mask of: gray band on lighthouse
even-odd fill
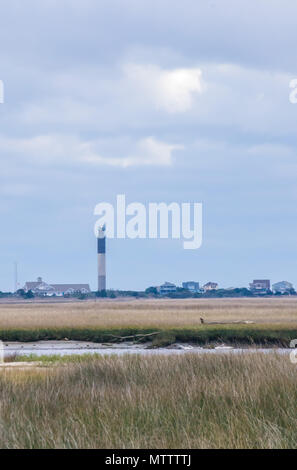
[[[99,253],[98,256],[98,291],[102,291],[106,290],[106,266],[105,253]]]
[[[99,276],[98,279],[98,289],[99,293],[101,291],[105,291],[106,289],[106,276]]]

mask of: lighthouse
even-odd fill
[[[98,291],[101,292],[106,290],[106,237],[105,226],[101,227],[99,227],[98,234],[97,246],[98,264]]]

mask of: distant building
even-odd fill
[[[254,280],[253,283],[250,284],[250,290],[256,293],[268,293],[266,292],[270,291],[270,280]]]
[[[278,282],[272,285],[272,288],[273,292],[278,293],[285,294],[283,293],[288,293],[294,290],[293,284],[289,282],[285,281],[280,281],[282,282]]]
[[[165,295],[169,293],[173,293],[176,292],[177,288],[175,284],[169,282],[165,282],[165,283],[157,288],[159,293],[162,295]]]
[[[214,282],[210,282],[206,283],[203,287],[203,290],[206,291],[214,290],[218,289],[218,284]]]
[[[191,281],[187,281],[189,282],[183,282],[182,285],[183,289],[189,290],[191,292],[198,292],[199,290],[199,283],[197,282]]]
[[[49,284],[43,281],[41,277],[39,277],[36,282],[26,282],[24,287],[24,291],[27,292],[32,291],[35,295],[46,296],[61,296],[75,294],[75,293],[86,294],[91,292],[90,288],[88,284]]]

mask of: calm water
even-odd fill
[[[4,351],[5,357],[16,354],[19,355],[28,355],[32,354],[39,355],[71,355],[76,354],[80,355],[85,354],[116,355],[131,354],[154,355],[165,355],[193,353],[198,354],[219,354],[223,353],[230,354],[238,354],[262,352],[267,354],[272,353],[285,354],[289,354],[293,349],[279,348],[242,348],[218,347],[214,349],[210,349],[198,347],[193,347],[189,345],[175,345],[169,348],[148,349],[142,346],[127,344],[119,344],[106,346],[98,343],[67,341],[40,341],[42,342],[22,343],[12,342],[8,343],[4,343]]]

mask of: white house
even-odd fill
[[[165,282],[165,283],[157,288],[158,292],[162,295],[165,295],[169,293],[173,293],[176,292],[177,288],[175,284],[169,282]]]
[[[210,282],[206,283],[203,287],[204,292],[212,290],[217,290],[218,288],[218,284],[214,282]]]
[[[182,287],[187,290],[194,293],[199,292],[200,286],[199,287],[199,282],[192,281],[182,282]]]
[[[287,281],[281,281],[272,285],[272,289],[274,293],[279,293],[283,294],[284,293],[288,293],[294,289],[293,284]]]
[[[90,288],[88,284],[49,284],[43,281],[41,277],[39,277],[36,282],[26,282],[24,288],[25,292],[32,291],[35,295],[46,296],[60,296],[69,295],[77,293],[86,294],[91,292]]]

